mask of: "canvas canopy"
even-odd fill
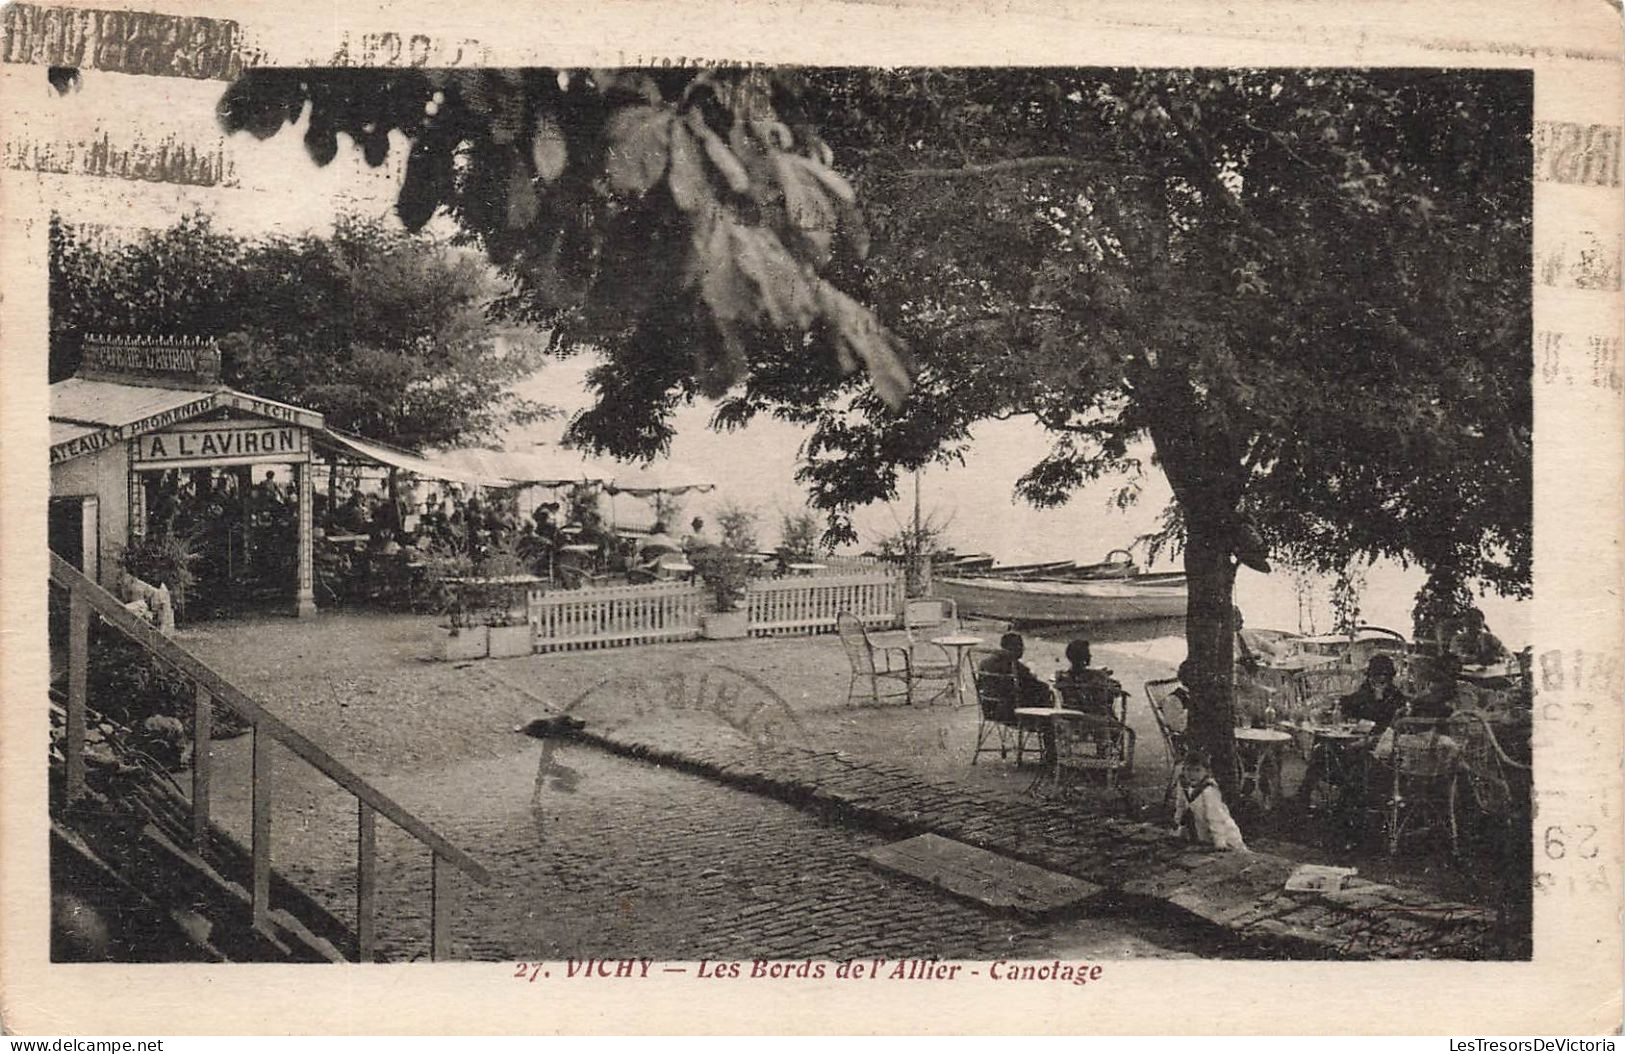
[[[449,464],[401,449],[334,430],[329,428],[321,430],[316,437],[317,446],[345,458],[354,459],[404,471],[423,478],[500,488],[513,486],[513,482],[499,475],[487,474],[455,464]]]

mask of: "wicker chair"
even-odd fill
[[[858,694],[860,683],[867,686],[870,700],[878,705],[883,699],[901,698],[911,703],[914,678],[909,651],[906,647],[891,647],[876,645],[871,639],[864,624],[850,611],[837,612],[836,629],[851,666],[847,703],[851,703]],[[882,692],[882,681],[896,683],[898,690]]]
[[[1379,817],[1385,833],[1385,849],[1390,856],[1396,854],[1406,838],[1429,833],[1445,835],[1452,857],[1458,852],[1458,828],[1456,810],[1456,783],[1461,770],[1462,744],[1450,734],[1451,723],[1434,718],[1401,717],[1394,720],[1384,738],[1388,745],[1387,753],[1375,750],[1367,773],[1367,808]]]
[[[1167,756],[1169,772],[1163,800],[1164,807],[1170,804],[1177,784],[1179,768],[1185,751],[1185,716],[1181,704],[1173,698],[1173,693],[1181,684],[1178,678],[1166,678],[1147,681],[1144,687],[1149,705],[1163,740]],[[1176,717],[1171,711],[1177,707],[1180,711]]]
[[[1479,711],[1456,711],[1449,723],[1449,734],[1461,744],[1461,775],[1453,786],[1456,796],[1452,804],[1461,832],[1472,838],[1458,860],[1472,868],[1471,877],[1475,883],[1487,884],[1497,913],[1497,930],[1504,951],[1522,942],[1514,918],[1527,918],[1530,910],[1532,775],[1530,766],[1505,751],[1492,723]]]
[[[1103,773],[1107,790],[1113,789],[1119,775],[1131,776],[1135,746],[1135,732],[1117,718],[1062,709],[1052,720],[1055,752],[1055,792],[1064,796],[1084,774],[1098,772]]]
[[[1043,728],[1021,719],[1014,711],[1021,706],[1021,681],[1012,663],[1007,671],[985,668],[989,660],[1006,654],[996,649],[973,649],[970,658],[979,711],[977,737],[972,759],[974,765],[981,754],[996,751],[1004,758],[1014,749],[1018,766],[1022,762],[1030,739],[1042,739]]]
[[[1452,788],[1457,800],[1452,802],[1458,819],[1463,815],[1467,802],[1459,800],[1462,795],[1470,796],[1472,805],[1482,817],[1500,825],[1510,826],[1528,812],[1532,780],[1530,766],[1511,757],[1503,748],[1490,721],[1479,711],[1458,711],[1448,721],[1447,734],[1459,745],[1461,777]]]

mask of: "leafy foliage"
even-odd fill
[[[1265,568],[1270,552],[1332,570],[1378,555],[1415,560],[1451,580],[1527,592],[1530,549],[1530,76],[1514,71],[904,69],[784,73],[268,72],[239,81],[222,104],[227,125],[270,134],[312,102],[312,154],[324,161],[332,131],[346,130],[380,161],[395,128],[414,144],[401,209],[410,224],[442,205],[524,284],[526,306],[601,337],[607,363],[592,378],[601,403],[571,424],[578,444],[621,453],[651,453],[670,440],[669,414],[682,401],[745,379],[717,408],[716,424],[734,428],[763,413],[812,427],[802,478],[841,536],[853,505],[895,497],[899,471],[961,456],[976,421],[1029,414],[1054,436],[1053,449],[1019,483],[1029,500],[1053,505],[1093,478],[1141,472],[1146,440],[1178,503],[1160,538],[1181,541],[1192,587],[1186,635],[1197,670],[1191,734],[1229,779],[1233,575],[1238,562]],[[916,349],[910,389],[892,335],[819,273],[824,267]],[[853,175],[875,242],[870,255],[847,186],[826,169],[837,152]]]
[[[810,561],[822,550],[827,550],[822,541],[823,528],[819,517],[809,512],[782,513],[780,527],[780,542],[776,552],[783,559],[795,561]]]
[[[195,568],[199,555],[192,539],[179,534],[160,532],[139,536],[119,550],[119,565],[126,573],[152,585],[167,587],[178,615],[184,617],[187,602],[195,595],[198,578]]]
[[[707,546],[691,554],[691,559],[698,573],[712,592],[717,612],[735,611],[745,594],[749,580],[759,574],[759,565],[751,557],[758,549],[756,527],[759,517],[755,511],[735,503],[730,503],[718,511],[716,517],[721,533],[721,544]]]
[[[269,137],[310,109],[306,146],[318,165],[336,156],[338,133],[347,134],[374,166],[386,159],[396,132],[411,145],[397,211],[409,229],[418,229],[442,208],[522,285],[515,305],[576,341],[591,340],[608,349],[610,365],[594,379],[605,396],[600,411],[667,392],[720,394],[743,376],[752,349],[803,333],[845,372],[862,365],[883,397],[898,403],[910,385],[902,347],[864,308],[819,275],[837,255],[862,256],[868,241],[852,188],[831,166],[830,149],[794,112],[793,77],[757,69],[579,71],[531,68],[468,70],[258,69],[230,86],[217,108],[224,128]],[[601,412],[575,433],[623,453],[651,454],[670,438],[663,430],[614,431],[615,414]]]
[[[756,531],[760,516],[755,510],[737,503],[731,502],[718,509],[716,519],[721,535],[721,546],[740,552],[755,552],[760,550]]]
[[[90,232],[59,222],[52,223],[52,380],[72,374],[83,335],[96,332],[219,336],[226,380],[247,391],[319,410],[338,428],[407,446],[454,445],[463,440],[492,437],[507,425],[539,419],[547,408],[514,396],[509,387],[539,368],[543,349],[534,333],[504,318],[495,307],[509,287],[477,256],[428,239],[388,230],[376,222],[341,219],[332,237],[240,239],[213,230],[206,218],[192,217],[128,243],[103,242]]]

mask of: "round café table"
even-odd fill
[[[933,638],[931,642],[953,652],[953,665],[955,672],[954,688],[957,706],[965,706],[965,695],[963,688],[970,650],[982,644],[984,639],[975,635],[951,634]]]
[[[1242,794],[1256,793],[1262,806],[1267,810],[1272,808],[1281,795],[1281,762],[1286,746],[1292,742],[1292,736],[1287,732],[1274,729],[1239,727],[1234,730],[1240,776],[1240,789]]]
[[[1349,754],[1370,740],[1370,733],[1348,724],[1330,725],[1305,725],[1298,726],[1300,731],[1309,733],[1312,738],[1310,753],[1311,766],[1313,771],[1316,757],[1320,759],[1317,783],[1344,795],[1349,793],[1349,784],[1362,778],[1356,763],[1351,760]],[[1316,787],[1306,787],[1298,793],[1307,805]]]
[[[1046,707],[1020,707],[1013,709],[1017,730],[1017,766],[1021,765],[1027,735],[1037,733],[1040,739],[1041,755],[1053,753],[1053,723],[1059,715],[1066,713],[1060,706]],[[1047,771],[1041,773],[1028,788],[1029,793],[1034,792],[1047,775]]]

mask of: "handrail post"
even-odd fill
[[[207,847],[210,821],[210,800],[212,721],[213,706],[211,693],[202,684],[196,684],[194,698],[192,776],[192,831],[194,848],[201,852]]]
[[[447,881],[449,877],[442,865],[440,854],[432,851],[431,874],[431,940],[430,961],[445,961],[449,950],[449,922],[447,906]]]
[[[88,600],[78,589],[71,589],[69,601],[69,661],[66,724],[64,744],[65,793],[67,802],[75,801],[83,794],[85,782],[85,767],[86,713],[88,685],[90,608]]]
[[[357,886],[357,961],[372,962],[374,953],[375,937],[376,868],[375,863],[376,835],[375,810],[365,802],[358,799]]]
[[[251,920],[256,929],[266,925],[269,911],[271,858],[271,819],[270,752],[272,737],[256,722],[252,735],[251,809],[252,813],[251,861],[252,865]]]

